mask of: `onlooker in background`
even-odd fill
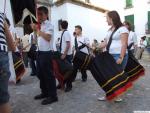
[[[30,46],[29,42],[29,34],[24,35],[21,39],[23,41],[21,41],[23,45],[22,52],[23,59],[26,69],[28,66],[29,61],[28,58],[28,53],[30,49],[30,48],[29,44]]]
[[[6,20],[5,22],[5,18],[4,14],[0,13],[0,30],[1,28],[0,33],[0,113],[11,113],[9,102],[8,84],[8,83],[10,75],[9,67],[9,63],[8,50],[15,51],[15,47],[13,42],[13,38],[12,37],[8,26]]]
[[[30,35],[29,38],[29,43],[30,49],[28,53],[29,61],[30,61],[31,71],[31,76],[35,76],[36,74],[36,70],[37,72],[36,68],[36,64],[37,50],[37,36],[36,27],[35,29],[33,24],[31,24],[31,27],[33,31]]]
[[[138,45],[137,36],[135,33],[135,32],[132,31],[132,27],[130,23],[126,21],[123,23],[125,27],[129,30],[128,44],[128,47],[131,47],[129,49],[131,50],[134,55],[135,55],[137,48]]]
[[[142,56],[143,53],[145,48],[146,48],[147,44],[146,40],[146,36],[142,36],[144,37],[141,37],[139,48],[138,48],[136,56],[138,60],[141,60]]]
[[[60,38],[57,39],[55,45],[56,43],[56,47],[57,51],[60,51]]]

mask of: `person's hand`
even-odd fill
[[[121,58],[119,58],[116,63],[118,64],[122,64],[123,59]]]
[[[66,55],[64,53],[62,56],[61,54],[61,58],[63,61],[66,57]]]

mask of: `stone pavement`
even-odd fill
[[[145,76],[141,78],[137,81],[132,89],[123,96],[124,100],[124,101],[120,103],[108,102],[101,102],[96,99],[104,94],[103,92],[91,75],[89,71],[88,76],[88,82],[84,83],[80,81],[81,76],[79,72],[78,77],[75,83],[73,84],[74,86],[72,91],[68,93],[64,93],[63,91],[58,91],[59,102],[55,103],[51,105],[44,106],[40,105],[41,101],[36,101],[32,98],[36,95],[40,93],[40,91],[38,87],[39,86],[39,82],[37,78],[35,77],[28,76],[29,72],[27,74],[22,80],[20,84],[16,85],[10,85],[9,90],[10,90],[11,100],[11,104],[13,109],[13,113],[135,113],[132,111],[150,111],[150,75],[149,77],[150,71],[150,62],[142,62],[146,67],[146,76]]]

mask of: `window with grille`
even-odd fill
[[[133,3],[132,2],[134,1],[130,0],[126,0],[126,7],[128,8],[133,7]]]

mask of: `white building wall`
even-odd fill
[[[51,15],[51,21],[54,26],[54,37],[57,39],[59,36],[60,38],[61,32],[59,31],[58,20],[62,19],[63,20],[68,20],[67,15],[67,8],[66,4],[64,4],[58,7],[56,6],[53,6],[51,9],[51,13],[50,11]]]
[[[135,27],[135,31],[138,36],[138,38],[144,35],[145,35],[146,24],[148,21],[148,11],[150,11],[150,4],[148,4],[148,0],[141,0],[143,1],[137,0],[133,0],[133,8],[125,9],[124,10],[123,15],[124,13],[124,16],[130,15],[134,14],[134,21]],[[123,1],[124,7],[125,7],[125,1]]]
[[[51,17],[52,23],[54,24],[55,32],[55,41],[59,36],[60,38],[61,33],[62,32],[58,31],[58,19],[67,20],[69,24],[68,30],[69,30],[71,35],[73,34],[75,25],[81,25],[83,28],[83,35],[84,35],[90,38],[91,44],[94,38],[95,38],[99,40],[99,41],[103,40],[106,35],[106,34],[108,27],[106,21],[105,14],[97,11],[86,8],[76,5],[69,3],[65,3],[65,4],[58,7],[54,6],[53,8],[52,6],[51,12],[52,16]],[[74,41],[73,39],[73,35],[72,37],[72,41]]]
[[[94,38],[98,39],[99,41],[103,39],[104,39],[106,32],[108,28],[106,21],[105,14],[97,11],[86,8],[72,4],[68,3],[67,6],[68,12],[69,30],[70,30],[72,34],[74,30],[74,26],[77,25],[81,25],[83,29],[83,35],[88,36],[86,37],[90,38],[91,42],[92,42]]]

